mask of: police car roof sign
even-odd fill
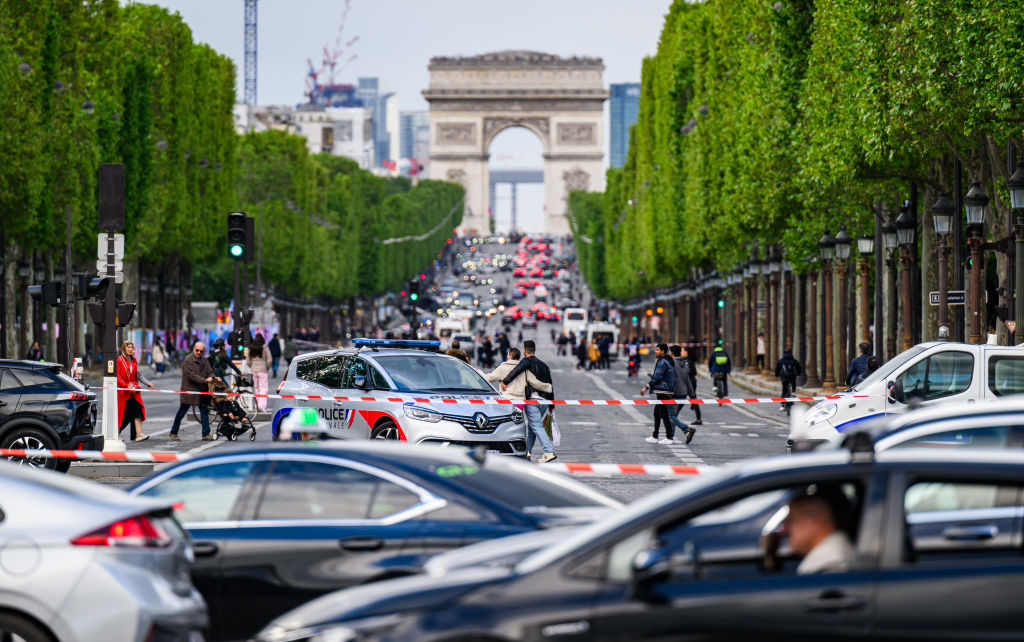
[[[440,348],[440,341],[422,340],[386,339],[374,339],[358,338],[353,340],[354,347],[364,347],[381,348],[385,347],[398,348],[428,348],[432,347],[436,348]]]

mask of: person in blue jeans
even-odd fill
[[[503,392],[523,373],[528,371],[542,386],[533,385],[528,381],[524,381],[526,398],[530,399],[533,394],[549,400],[554,399],[552,380],[549,367],[535,355],[536,346],[534,340],[526,340],[523,345],[525,357],[503,378],[501,387]],[[544,409],[541,405],[527,404],[524,409],[528,422],[527,445],[527,453],[531,452],[535,442],[539,440],[544,451],[544,455],[538,460],[541,464],[558,458],[554,452],[554,447],[543,426],[542,420]]]
[[[209,383],[215,380],[221,381],[220,377],[215,377],[209,361],[202,357],[206,346],[200,341],[195,341],[189,354],[183,361],[180,389],[184,391],[199,392],[209,392]],[[215,440],[211,433],[208,412],[209,407],[206,402],[205,395],[184,393],[180,397],[181,402],[170,431],[170,439],[176,441],[180,440],[178,434],[181,421],[192,405],[199,405],[202,430],[202,441],[209,441]]]

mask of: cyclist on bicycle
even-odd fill
[[[210,363],[216,376],[226,381],[229,373],[229,369],[234,371],[236,375],[241,376],[241,371],[230,359],[225,348],[225,343],[223,339],[217,339],[213,345],[213,350],[210,357]]]

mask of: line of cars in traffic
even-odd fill
[[[1024,399],[937,399],[912,413],[907,403],[885,407],[887,415],[849,426],[828,440],[793,440],[796,447],[817,445],[813,452],[739,463],[659,491],[628,506],[576,482],[488,450],[416,446],[415,429],[462,428],[479,417],[445,412],[470,406],[397,402],[367,403],[367,410],[385,410],[394,427],[331,428],[333,437],[376,439],[315,444],[281,443],[209,454],[156,472],[125,492],[0,462],[0,637],[30,641],[255,639],[263,642],[348,640],[588,640],[800,638],[954,639],[1021,639],[1024,635],[1024,608],[1014,596],[1024,577]],[[305,376],[348,377],[359,395],[483,395],[451,388],[467,373],[447,368],[453,358],[396,344],[366,343],[353,350],[302,354],[288,371],[292,383]],[[985,388],[1007,391],[1014,380],[999,364],[1020,352],[945,343],[882,365],[895,400],[903,383],[903,398],[965,386],[966,371],[947,368],[970,354]],[[837,572],[802,574],[798,551],[787,539],[790,507],[797,498],[815,495],[841,498],[843,515],[836,520],[851,542],[849,563]],[[347,424],[346,408],[326,401],[320,409]],[[326,386],[293,393],[322,394]]]

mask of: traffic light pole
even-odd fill
[[[117,423],[118,413],[116,365],[116,336],[117,324],[116,320],[117,312],[116,298],[115,265],[108,261],[106,276],[111,281],[104,294],[103,307],[103,328],[101,346],[104,367],[103,390],[103,409],[102,420],[104,439],[104,451],[123,452],[127,449],[124,442],[120,440]],[[108,230],[107,235],[108,255],[113,255],[115,250],[114,232]]]
[[[66,205],[66,238],[65,261],[65,299],[64,303],[65,313],[61,329],[61,333],[64,337],[66,359],[65,360],[65,369],[69,376],[74,377],[74,341],[76,333],[73,320],[74,312],[75,298],[72,294],[71,230],[71,214],[70,205]]]

